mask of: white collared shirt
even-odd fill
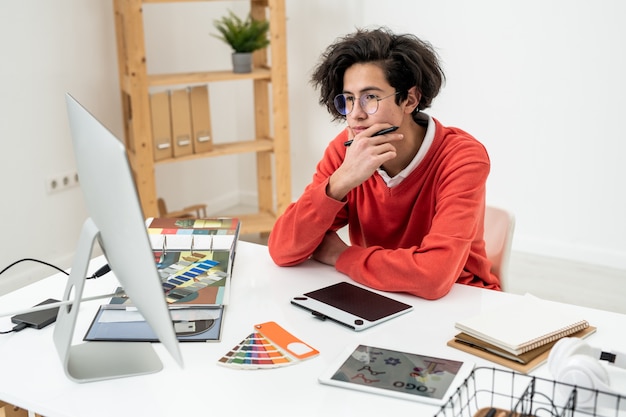
[[[428,124],[425,136],[421,146],[414,158],[407,167],[406,167],[395,176],[391,177],[381,168],[377,169],[378,173],[385,182],[389,188],[391,188],[401,183],[419,164],[424,158],[431,146],[435,135],[435,125],[431,116],[428,115]]]

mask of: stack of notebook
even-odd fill
[[[528,295],[514,302],[500,308],[483,312],[477,315],[457,322],[454,327],[460,331],[448,345],[489,360],[523,373],[528,373],[546,361],[552,346],[563,337],[585,337],[596,330],[584,318],[557,304]]]

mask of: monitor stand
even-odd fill
[[[69,301],[73,293],[73,303],[60,307],[53,335],[54,342],[65,372],[70,379],[76,382],[88,382],[147,374],[160,371],[163,367],[162,362],[149,342],[88,342],[72,345],[77,317],[80,307],[85,281],[94,243],[99,237],[100,232],[90,217],[84,223],[79,240],[77,250],[67,285],[64,294],[63,301]]]

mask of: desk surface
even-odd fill
[[[161,416],[236,415],[248,412],[262,416],[378,416],[387,414],[433,416],[439,407],[419,403],[322,385],[317,382],[317,377],[347,346],[356,343],[385,345],[408,351],[474,362],[478,365],[495,366],[491,363],[445,345],[455,334],[454,323],[459,319],[508,302],[520,296],[456,284],[447,296],[436,302],[396,293],[393,297],[414,306],[414,311],[362,332],[356,332],[334,323],[321,321],[289,303],[291,296],[349,279],[332,268],[312,261],[298,267],[280,268],[273,264],[264,246],[240,241],[234,269],[230,302],[227,307],[221,343],[181,343],[185,366],[180,368],[159,343],[154,346],[164,364],[163,371],[149,375],[82,384],[75,383],[66,378],[52,340],[53,325],[41,330],[28,329],[0,337],[0,399],[49,417],[130,416]],[[273,320],[296,336],[319,350],[321,355],[287,367],[262,370],[237,370],[217,365],[218,359],[253,331],[253,325]],[[0,298],[0,312],[29,307],[48,297],[61,299],[67,281],[62,274],[58,274]],[[608,349],[617,347],[626,324],[626,315],[574,306],[562,305],[583,312],[598,331],[587,340],[591,344]],[[82,303],[74,342],[79,344],[101,301]],[[109,293],[116,287],[115,278],[110,274],[100,279],[87,281],[84,296]],[[0,330],[11,329],[10,317],[0,318]],[[550,378],[545,365],[532,374]],[[93,271],[105,261],[101,257],[92,262]]]

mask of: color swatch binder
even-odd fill
[[[204,304],[228,304],[232,274],[241,223],[238,218],[213,218],[191,219],[163,218],[151,218],[146,220],[149,238],[166,298],[169,303]]]
[[[210,113],[208,86],[204,85],[191,87],[189,92],[193,138],[193,149],[195,153],[199,153],[211,151],[213,147]]]
[[[193,153],[191,118],[188,89],[171,90],[170,101],[170,108],[172,128],[173,156],[178,157],[188,155]]]
[[[459,330],[476,338],[489,343],[514,355],[518,355],[577,332],[589,327],[589,323],[580,314],[571,312],[564,306],[534,297],[530,295],[526,295],[506,305],[457,322],[454,326]]]
[[[148,235],[167,303],[174,304],[225,305],[229,303],[230,288],[241,222],[236,218],[224,218],[195,219],[183,218],[150,218],[146,220]],[[131,302],[120,287],[116,296],[111,299],[110,304],[130,304]]]
[[[181,250],[192,248],[206,250],[227,250],[234,253],[239,236],[241,221],[234,217],[215,217],[211,218],[148,218],[146,223],[151,244],[154,249],[164,248]]]
[[[158,92],[150,94],[150,103],[152,131],[154,148],[154,160],[157,161],[173,157],[172,135],[170,113],[170,98],[168,92]]]

